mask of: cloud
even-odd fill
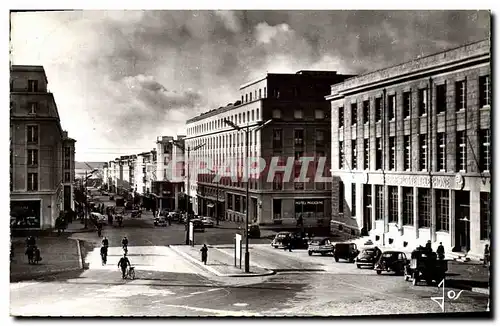
[[[233,11],[221,10],[217,10],[219,11],[215,11],[215,13],[223,22],[225,27],[230,31],[235,33],[239,33],[241,31],[241,27],[238,18]]]
[[[267,44],[274,40],[286,39],[289,37],[293,37],[294,32],[293,31],[288,24],[283,23],[275,26],[271,26],[264,22],[258,24],[255,28],[255,34],[257,42]]]

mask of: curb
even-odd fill
[[[490,290],[487,288],[478,288],[474,287],[470,290],[473,292],[485,294],[489,296],[490,294]]]
[[[77,253],[79,257],[79,268],[82,269],[83,269],[83,262],[84,258],[82,254],[80,242],[80,240],[76,239],[72,239],[76,241],[77,245]]]
[[[224,250],[221,248],[213,247],[213,249],[215,249],[222,253],[223,253],[232,257],[233,257],[230,253],[225,250]],[[269,270],[269,269],[264,267],[259,264],[251,263],[255,266],[265,270]]]
[[[171,246],[167,246],[175,252],[191,262],[209,271],[217,276],[222,277],[250,277],[265,276],[274,275],[276,271],[269,271],[265,273],[255,274],[224,274],[219,272],[213,268],[207,265],[205,265],[201,262],[189,255]]]
[[[50,275],[68,272],[79,271],[81,271],[81,268],[77,267],[72,267],[74,268],[69,268],[57,269],[49,271],[45,271],[37,272],[31,274],[21,275],[10,275],[10,283],[15,283],[28,280],[34,280],[37,278]],[[13,282],[12,279],[16,279]]]

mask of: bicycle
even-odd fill
[[[126,277],[132,280],[136,279],[135,278],[135,267],[129,266],[127,272]]]

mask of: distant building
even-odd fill
[[[465,251],[472,255],[481,255],[485,244],[489,244],[491,233],[491,64],[490,41],[482,41],[349,79],[331,87],[332,137],[332,166],[333,170],[332,201],[332,229],[338,232],[369,235],[376,244],[407,246],[411,249],[430,240],[436,248],[441,241],[447,250]]]
[[[74,168],[75,140],[68,137],[68,133],[62,130],[56,103],[53,94],[48,91],[47,87],[48,81],[43,66],[28,66],[12,65],[10,71],[10,136],[11,140],[10,153],[10,188],[11,224],[12,228],[33,229],[44,229],[53,227],[60,212],[66,209],[74,208],[72,183],[74,179]]]
[[[272,157],[279,157],[286,162],[289,156],[294,162],[294,179],[301,170],[300,157],[313,157],[317,162],[321,156],[327,159],[325,166],[329,166],[330,148],[330,125],[329,104],[324,97],[330,93],[330,85],[340,82],[352,76],[339,74],[333,71],[300,71],[295,74],[268,74],[260,79],[241,86],[239,91],[241,99],[224,107],[210,111],[187,121],[187,129],[186,146],[192,148],[199,145],[206,144],[198,150],[190,152],[190,193],[193,198],[193,208],[198,214],[215,216],[215,211],[224,219],[238,221],[244,220],[246,212],[246,183],[239,177],[236,181],[224,176],[217,184],[214,179],[215,174],[200,175],[200,163],[208,161],[216,166],[222,165],[231,160],[242,162],[246,156],[245,137],[244,131],[236,131],[224,122],[224,118],[241,127],[247,126],[251,129],[272,118],[272,122],[258,131],[251,133],[249,140],[249,156],[263,158],[269,165]],[[293,226],[302,218],[304,225],[310,227],[328,227],[331,210],[330,184],[325,182],[315,182],[313,177],[309,182],[295,182],[290,179],[284,181],[284,172],[278,172],[272,182],[267,181],[267,173],[251,176],[250,183],[249,215],[251,220],[260,224],[281,224]],[[242,171],[238,171],[238,175],[242,176]],[[323,176],[329,176],[327,170]]]

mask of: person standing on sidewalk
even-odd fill
[[[200,250],[202,254],[202,261],[206,266],[207,262],[208,254],[208,249],[205,243],[202,248]]]
[[[484,255],[483,260],[485,268],[486,267],[489,265],[490,259],[490,249],[488,244],[486,244],[484,248]]]
[[[440,260],[444,260],[445,254],[445,250],[443,245],[441,241],[440,244],[437,249],[436,254],[437,252],[438,257]]]

